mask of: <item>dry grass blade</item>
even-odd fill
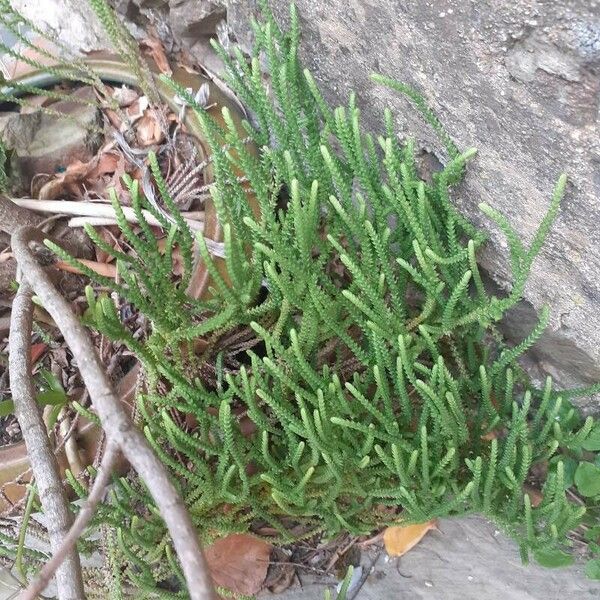
[[[38,212],[43,212],[83,216],[107,218],[115,219],[116,215],[112,205],[103,203],[54,200],[39,200],[27,198],[13,198],[12,202],[19,207],[24,208]],[[127,221],[133,223],[139,223],[133,209],[129,207],[123,206],[122,210]],[[142,211],[142,212],[149,225],[161,227],[161,223],[148,211]],[[203,222],[190,219],[185,219],[191,230],[200,231],[203,229]]]

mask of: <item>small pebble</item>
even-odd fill
[[[431,581],[427,581],[427,579],[424,583],[426,587],[433,587],[433,583]]]

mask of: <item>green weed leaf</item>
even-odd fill
[[[582,444],[582,448],[589,451],[600,451],[600,423],[597,423]]]
[[[580,494],[586,497],[592,497],[600,495],[600,467],[597,466],[589,462],[581,462],[575,473],[575,483]]]
[[[46,391],[39,393],[36,398],[37,402],[42,406],[49,405],[55,406],[56,405],[63,405],[68,403],[68,397],[63,390],[59,391],[53,390],[46,390]]]
[[[588,578],[596,580],[600,580],[600,559],[592,559],[587,562],[585,568],[585,573]]]
[[[539,549],[534,551],[534,557],[537,562],[544,567],[553,568],[565,567],[574,563],[574,557],[563,551],[557,549],[551,550]]]
[[[4,417],[14,413],[14,404],[12,400],[6,400],[1,402],[0,403],[0,417]]]

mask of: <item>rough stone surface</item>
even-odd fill
[[[87,51],[108,47],[109,43],[106,35],[89,4],[80,0],[10,0],[11,6],[33,22],[38,27],[44,31],[54,33],[65,44],[74,50]]]
[[[407,101],[370,82],[369,73],[378,72],[413,84],[425,95],[460,148],[477,147],[479,151],[463,187],[455,195],[459,208],[474,222],[492,231],[492,240],[481,256],[482,265],[502,288],[509,288],[505,240],[477,209],[483,200],[503,212],[528,242],[548,205],[556,178],[563,171],[568,173],[571,182],[558,221],[540,257],[536,261],[526,293],[527,304],[514,314],[507,327],[517,340],[524,337],[535,321],[535,310],[548,302],[553,309],[549,331],[537,350],[544,371],[550,371],[562,385],[584,384],[600,379],[600,203],[600,157],[599,114],[600,92],[600,5],[597,0],[514,0],[510,2],[448,0],[442,3],[388,0],[296,0],[303,33],[302,56],[331,102],[344,103],[352,89],[356,91],[366,127],[380,132],[383,108],[388,105],[394,109],[400,130],[443,159],[440,144]],[[229,25],[242,44],[249,44],[246,15],[253,10],[253,1],[230,0]],[[283,23],[287,18],[288,0],[272,0],[275,14]]]
[[[581,565],[563,569],[546,569],[533,564],[522,566],[516,544],[501,534],[489,522],[477,517],[441,521],[439,532],[430,531],[420,544],[399,559],[386,560],[382,555],[370,571],[372,560],[366,555],[361,562],[363,573],[370,573],[364,585],[357,594],[357,600],[390,600],[395,599],[418,600],[564,600],[568,599],[591,600],[600,597],[600,583],[586,580]],[[277,598],[281,600],[322,600],[324,585],[304,576],[303,587],[292,587]]]
[[[227,28],[226,23],[227,11],[226,0],[108,0],[136,31],[142,32],[150,30],[159,37],[169,52],[183,50],[188,51],[192,59],[214,71],[220,71],[223,65],[211,49],[209,41],[219,30],[226,32]]]
[[[173,0],[169,3],[170,7],[169,18],[174,36],[178,39],[195,41],[200,36],[214,34],[217,22],[226,17],[226,9],[222,2],[218,1],[196,0]]]
[[[406,81],[420,89],[461,148],[476,147],[480,150],[463,187],[454,194],[458,207],[474,222],[492,232],[491,242],[481,255],[482,265],[499,287],[509,289],[506,240],[478,210],[482,200],[501,210],[529,242],[547,206],[558,175],[565,170],[571,179],[559,220],[534,268],[526,292],[526,302],[507,319],[506,331],[518,342],[534,325],[538,308],[547,303],[553,308],[550,328],[535,350],[539,376],[550,373],[561,386],[582,385],[600,380],[600,228],[600,133],[598,124],[600,100],[600,5],[598,0],[516,0],[512,2],[447,0],[443,3],[389,0],[296,0],[303,33],[302,54],[330,101],[343,104],[352,90],[356,91],[367,129],[380,132],[383,108],[388,105],[395,110],[400,133],[416,138],[434,162],[446,158],[437,139],[406,100],[370,82],[369,73],[378,72]],[[246,50],[251,44],[250,18],[258,15],[257,0],[118,0],[122,11],[139,22],[142,14],[169,27],[177,45],[188,49],[196,59],[218,68],[207,41],[226,12],[230,33]],[[287,20],[288,0],[272,0],[273,9],[281,23]],[[597,412],[597,398],[582,404]]]
[[[13,152],[11,160],[11,171],[19,182],[29,182],[35,174],[54,174],[76,160],[85,162],[91,159],[99,147],[102,138],[91,129],[101,125],[99,110],[94,107],[67,100],[62,100],[52,104],[52,109],[64,117],[37,112],[19,113],[0,113],[0,139]],[[74,93],[81,99],[91,99],[92,93],[88,87]],[[27,193],[30,187],[27,183],[19,193]]]
[[[0,566],[0,600],[15,600],[22,589],[18,580],[6,569]]]

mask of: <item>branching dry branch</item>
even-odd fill
[[[48,224],[48,218],[38,214],[33,211],[18,205],[13,202],[4,194],[0,194],[0,230],[11,236],[19,227],[37,227],[44,228]],[[72,229],[65,224],[58,224],[58,226],[49,237],[64,248],[70,253],[80,258],[91,258],[91,245],[89,239],[84,240],[74,235]],[[49,254],[46,250],[43,254]],[[64,239],[65,235],[69,239]]]
[[[68,533],[64,538],[61,546],[53,555],[50,561],[45,564],[36,578],[19,597],[19,600],[35,600],[48,584],[54,574],[58,570],[65,559],[75,548],[77,541],[84,531],[93,516],[96,507],[103,497],[107,485],[110,480],[111,473],[120,450],[115,443],[107,445],[90,493]]]
[[[44,217],[36,214],[22,207],[15,205],[9,198],[0,193],[0,221],[2,230],[10,234],[20,227],[31,226],[38,226],[44,219]]]
[[[170,480],[167,470],[155,455],[143,434],[136,428],[115,394],[86,331],[73,313],[69,304],[56,290],[45,271],[38,263],[29,245],[32,241],[43,242],[43,236],[37,229],[26,227],[17,231],[12,237],[13,252],[24,275],[61,331],[76,360],[109,443],[118,445],[123,455],[131,464],[145,483],[167,525],[185,577],[191,600],[216,600],[211,578],[199,544],[197,534],[183,502]]]
[[[43,510],[48,517],[47,526],[52,552],[57,553],[72,523],[72,517],[56,460],[35,397],[35,391],[31,376],[31,338],[33,311],[32,291],[27,281],[23,281],[13,302],[9,340],[9,369],[11,386],[16,415],[25,441]],[[84,600],[84,590],[80,563],[78,553],[72,549],[63,556],[64,560],[56,572],[58,596],[59,600]]]

